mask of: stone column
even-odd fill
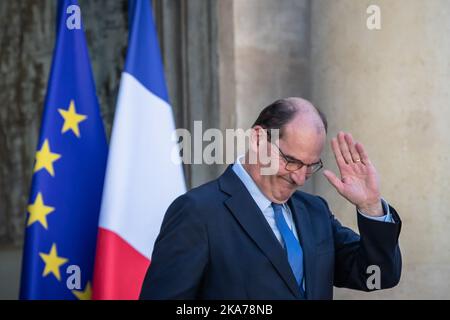
[[[450,245],[448,229],[450,225],[450,163],[449,159],[450,141],[450,130],[448,124],[450,117],[449,99],[450,69],[450,3],[444,0],[426,1],[418,0],[372,1],[336,0],[332,1],[312,0],[311,31],[312,100],[327,114],[330,123],[329,136],[335,135],[339,129],[352,132],[355,138],[364,143],[381,176],[382,196],[398,210],[403,220],[403,227],[400,239],[404,265],[400,285],[392,290],[369,294],[346,290],[336,290],[335,298],[391,299],[450,298]],[[343,223],[356,227],[355,209],[339,197],[323,176],[316,179],[316,192],[326,197],[337,216]],[[381,10],[381,29],[370,31],[366,26],[367,15],[366,10],[371,4],[378,5]],[[337,170],[329,147],[324,158],[327,167]]]
[[[235,104],[231,108],[222,108],[222,110],[230,110],[235,116],[231,118],[236,128],[248,129],[253,123],[262,109],[276,99],[289,96],[301,96],[308,97],[310,92],[309,83],[309,21],[310,5],[308,0],[234,0],[232,6],[233,32],[234,52],[224,56],[233,63],[230,78],[234,77],[234,86],[230,91],[235,100]],[[228,92],[221,91],[221,102]],[[305,189],[312,189],[312,185],[307,185]],[[221,69],[222,73],[227,69]]]

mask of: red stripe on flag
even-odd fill
[[[93,294],[92,298],[95,300],[133,300],[138,299],[143,281],[148,267],[150,263],[148,259],[136,250],[126,241],[122,237],[111,231],[103,228],[99,228],[95,265],[94,271]]]

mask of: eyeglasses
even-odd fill
[[[304,163],[300,160],[291,158],[291,157],[285,155],[278,146],[274,143],[271,144],[275,146],[276,146],[279,152],[286,164],[285,167],[286,170],[292,172],[296,171],[300,169],[304,166],[308,167],[307,168],[307,173],[312,174],[316,173],[317,172],[324,167],[321,158],[318,162],[311,164],[306,164]]]

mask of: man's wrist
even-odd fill
[[[381,199],[379,199],[377,203],[365,205],[358,205],[356,209],[365,215],[375,217],[380,217],[384,215],[385,214],[383,210]]]

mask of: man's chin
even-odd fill
[[[281,188],[277,196],[277,200],[280,202],[284,203],[285,202],[289,199],[296,190],[297,188],[295,185],[287,186],[286,185]]]

